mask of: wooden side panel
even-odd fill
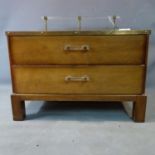
[[[62,64],[145,64],[145,56],[146,46],[145,48],[146,40],[146,35],[125,35],[123,36],[10,36],[10,48],[12,64],[21,64],[26,65],[31,64],[35,65],[35,64],[39,65]],[[65,45],[70,45],[73,47],[79,47],[83,45],[89,45],[90,50],[84,52],[79,50],[73,51],[64,51]]]
[[[47,93],[66,94],[122,94],[143,94],[143,87],[144,81],[143,77],[144,73],[144,66],[110,66],[56,66],[53,67],[49,66],[40,67],[42,66],[35,67],[37,66],[31,67],[27,66],[23,67],[17,66],[12,68],[14,73],[14,92],[17,93],[29,93],[27,94],[33,93],[35,94],[40,93],[49,94]],[[75,77],[81,77],[87,75],[90,79],[89,81],[85,82],[76,81],[72,81],[66,82],[65,77],[69,75]]]

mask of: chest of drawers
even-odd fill
[[[59,32],[7,32],[9,54],[10,58],[10,64],[13,90],[13,94],[11,96],[12,102],[13,120],[24,120],[25,116],[25,100],[68,101],[133,101],[133,119],[138,122],[143,122],[145,118],[146,102],[145,85],[147,62],[147,58],[148,42],[150,31],[146,30],[141,30],[137,31],[133,30],[129,31],[122,31],[115,30],[111,31],[96,31],[66,32],[65,31]]]

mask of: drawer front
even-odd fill
[[[92,66],[91,67],[87,66],[57,66],[35,67],[37,66],[31,67],[12,67],[13,75],[13,84],[15,93],[31,93],[35,94],[42,93],[73,94],[139,94],[143,93],[144,83],[144,66],[114,66]]]
[[[36,64],[40,65],[45,64],[43,65],[58,64],[143,64],[144,62],[146,47],[145,48],[146,40],[146,35],[126,35],[122,36],[10,36],[9,41],[9,46],[12,64],[32,64],[36,65]]]

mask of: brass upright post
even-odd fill
[[[48,18],[49,17],[45,16],[44,17],[45,30],[47,33],[48,29]]]

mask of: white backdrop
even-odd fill
[[[40,17],[44,15],[53,16],[71,17],[80,15],[83,16],[91,16],[95,17],[100,16],[119,15],[121,18],[118,25],[122,28],[147,29],[151,29],[152,33],[150,39],[149,56],[148,69],[148,73],[147,86],[151,87],[155,87],[155,15],[155,0],[0,0],[0,83],[9,83],[10,81],[9,63],[5,31],[26,31],[33,30],[37,31],[39,30],[43,30],[43,23],[40,18]],[[61,30],[76,29],[76,23],[72,21],[65,22],[55,21],[50,21],[50,29],[53,30],[57,29]],[[90,22],[84,22],[84,28],[98,28],[110,26],[106,21],[94,21]]]

